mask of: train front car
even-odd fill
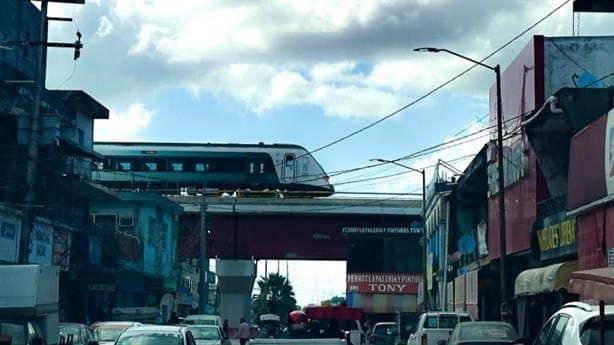
[[[115,190],[137,190],[170,194],[176,194],[183,191],[200,190],[205,182],[208,188],[231,192],[239,190],[244,191],[246,195],[257,195],[281,192],[288,197],[310,197],[329,196],[334,193],[334,188],[328,181],[328,177],[322,168],[310,153],[301,146],[290,144],[267,144],[163,143],[103,142],[96,142],[93,149],[105,156],[104,161],[97,164],[92,176],[93,180]]]
[[[279,144],[275,144],[272,151],[273,155],[273,159],[279,179],[281,185],[281,189],[296,197],[326,197],[334,194],[334,188],[329,181],[329,177],[316,159],[305,148],[298,145]]]

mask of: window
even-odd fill
[[[449,328],[453,329],[459,321],[459,317],[455,315],[440,315],[439,318],[439,328]]]
[[[158,167],[157,162],[144,162],[144,170],[147,171],[157,171],[158,169]]]
[[[535,340],[534,345],[546,345],[547,343],[548,337],[553,327],[554,322],[554,318],[551,318],[543,327],[539,333]]]
[[[587,322],[581,331],[580,335],[581,345],[600,345],[600,328],[599,319]],[[605,344],[614,344],[614,320],[605,319]]]
[[[195,163],[195,171],[198,172],[202,172],[209,171],[209,164],[207,163],[206,163],[199,162]]]
[[[552,331],[548,344],[551,345],[559,345],[561,344],[561,340],[566,326],[569,320],[569,317],[565,315],[560,315],[557,319]]]
[[[260,166],[259,171],[260,174],[264,174],[264,163],[261,162],[259,165]]]
[[[254,174],[255,172],[255,164],[252,162],[250,162],[249,165],[249,172],[250,174]]]
[[[183,163],[181,162],[172,162],[170,163],[171,171],[177,172],[179,172],[183,171]]]
[[[118,164],[118,169],[122,171],[128,171],[132,170],[132,165],[131,161],[119,161]]]
[[[166,250],[167,244],[167,238],[168,228],[168,224],[164,223],[161,225],[160,232],[160,247],[162,250]]]
[[[427,316],[424,326],[424,328],[438,328],[438,320],[436,316],[429,316],[428,318]]]

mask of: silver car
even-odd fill
[[[122,332],[114,345],[196,345],[195,340],[190,330],[184,326],[144,325],[140,327],[131,327]]]
[[[519,338],[518,333],[512,325],[506,322],[496,321],[471,321],[469,322],[462,322],[457,324],[451,334],[448,341],[440,341],[440,344],[455,345],[505,345],[518,344]]]
[[[196,341],[197,345],[231,345],[230,339],[225,335],[223,330],[220,326],[206,325],[187,325],[188,328],[192,333]]]

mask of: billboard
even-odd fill
[[[19,253],[19,242],[21,231],[21,220],[19,217],[3,213],[0,213],[0,261],[17,262]]]
[[[418,290],[418,286],[422,279],[421,275],[400,273],[348,273],[346,283],[346,291],[350,293],[381,294],[417,294]]]
[[[567,204],[567,210],[572,211],[586,205],[599,200],[614,193],[614,108],[606,115],[596,120],[572,138],[570,148],[569,178]]]

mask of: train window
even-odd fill
[[[294,155],[290,154],[287,154],[285,157],[285,164],[286,168],[288,168],[292,169],[294,165]]]
[[[157,171],[158,169],[158,167],[157,162],[144,162],[144,170],[149,171]]]
[[[96,170],[103,170],[104,166],[104,163],[102,162],[94,162],[93,165],[93,169]]]
[[[178,172],[183,171],[183,163],[181,162],[172,162],[170,163],[171,171],[173,171]]]
[[[261,162],[260,165],[260,174],[264,174],[264,163]]]
[[[302,160],[302,176],[308,176],[309,174],[309,157],[305,156],[306,157],[302,157],[301,162]]]
[[[252,162],[250,162],[249,165],[249,172],[250,174],[254,174],[255,172],[255,164]]]
[[[131,161],[118,161],[118,170],[128,171],[132,170],[132,165]]]
[[[207,163],[195,163],[195,171],[198,172],[202,172],[209,171],[209,164]]]

